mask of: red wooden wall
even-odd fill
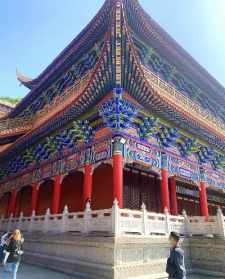
[[[62,212],[64,208],[65,205],[67,205],[70,213],[71,212],[82,211],[82,199],[83,179],[83,173],[78,171],[73,173],[72,173],[65,177],[62,182],[61,187],[61,192],[60,211]]]
[[[187,214],[187,215],[192,216],[200,216],[200,211],[199,200],[196,198],[189,197],[182,195],[178,194],[177,196],[178,202],[178,211],[181,215],[184,208]]]
[[[1,197],[0,202],[0,216],[4,215],[2,216],[7,217],[8,212],[7,212],[9,204],[10,198],[10,193],[8,193],[10,192],[6,193]]]
[[[22,211],[23,213],[23,215],[26,216],[30,216],[31,214],[31,204],[32,190],[31,186],[28,186],[21,188],[19,192],[18,190],[16,201],[15,216],[19,216]]]
[[[51,204],[53,191],[53,181],[51,180],[49,180],[40,185],[38,198],[37,211],[37,215],[43,215],[45,214],[47,209],[50,208],[51,208]]]
[[[160,212],[160,186],[156,177],[156,176],[140,171],[124,169],[124,207],[132,209],[140,209],[142,204],[145,203],[147,210],[156,212]]]
[[[97,167],[94,171],[93,176],[93,187],[91,203],[92,209],[104,209],[111,208],[113,204],[113,177],[112,166],[107,164],[101,164],[101,165]]]

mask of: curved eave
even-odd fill
[[[104,96],[99,93],[103,92],[103,95],[111,85],[112,78],[111,75],[112,73],[110,60],[112,55],[109,55],[110,48],[109,37],[110,32],[107,32],[104,40],[105,44],[103,48],[102,53],[97,64],[96,65],[90,80],[83,90],[81,94],[77,96],[75,94],[75,99],[71,102],[66,104],[66,106],[55,113],[55,114],[48,118],[42,123],[31,130],[27,133],[16,140],[12,145],[5,149],[0,154],[0,161],[4,161],[7,157],[9,159],[22,149],[35,143],[39,139],[44,137],[55,130],[65,126],[68,122],[84,113],[89,109],[95,105],[96,101],[97,101]]]
[[[28,88],[28,89],[32,89],[37,83],[37,79],[32,79],[24,75],[17,69],[16,70],[16,77],[17,79],[20,83],[21,84]]]
[[[90,41],[93,41],[93,36],[97,36],[96,32],[100,30],[105,26],[108,27],[107,22],[108,24],[108,16],[111,10],[112,5],[114,2],[114,0],[106,0],[105,2],[96,15],[90,22],[78,35],[52,62],[37,78],[31,81],[27,81],[22,78],[22,83],[29,88],[31,88],[31,90],[28,94],[13,110],[9,115],[9,117],[14,117],[20,113],[27,105],[30,102],[38,95],[43,88],[44,84],[48,82],[56,75],[60,74],[60,69],[62,69],[64,64],[67,63],[71,56],[78,52],[82,52],[81,51],[85,52],[87,43]],[[79,53],[77,60],[81,54]]]
[[[206,92],[212,91],[216,93],[217,98],[224,103],[225,107],[225,88],[209,73],[185,50],[165,31],[160,27],[158,23],[153,20],[144,10],[140,5],[137,0],[132,1],[128,0],[122,0],[126,3],[126,7],[131,9],[133,4],[133,18],[136,22],[139,27],[140,35],[144,38],[146,42],[156,42],[158,51],[163,50],[164,54],[166,51],[169,58],[181,69],[185,69],[189,76],[193,78]]]

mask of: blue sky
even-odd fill
[[[0,11],[0,96],[22,97],[29,91],[19,84],[15,76],[16,67],[23,73],[31,77],[36,77],[82,29],[91,19],[96,13],[104,1],[100,0],[12,0],[8,1],[2,1]],[[220,82],[225,86],[225,0],[190,0],[186,1],[174,0],[139,0],[146,11],[201,64]]]

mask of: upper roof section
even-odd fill
[[[158,75],[164,80],[175,86],[178,90],[195,102],[200,104],[204,108],[210,111],[215,116],[221,118],[225,123],[225,88],[217,81],[197,62],[172,38],[143,10],[137,1],[124,0],[127,14],[128,23],[131,28],[132,35],[135,46],[142,63]]]
[[[8,127],[7,140],[11,139],[22,125],[26,130],[10,147],[1,152],[0,157],[2,162],[20,154],[24,149],[35,144],[41,139],[61,128],[65,127],[71,121],[80,117],[92,109],[109,92],[116,87],[120,90],[125,90],[138,103],[150,113],[159,116],[174,126],[181,128],[204,141],[214,145],[220,150],[225,151],[225,122],[221,121],[224,115],[223,111],[225,101],[219,84],[211,78],[211,83],[207,73],[152,20],[144,12],[136,0],[107,0],[96,16],[91,22],[34,82],[18,73],[20,81],[32,88],[30,92],[14,110],[4,124]],[[6,134],[5,127],[1,132]],[[12,129],[17,123],[19,127]],[[216,111],[212,110],[216,104]]]
[[[10,117],[14,117],[19,115],[25,110],[27,106],[31,103],[62,74],[67,69],[72,65],[78,61],[83,55],[89,51],[91,47],[103,37],[109,25],[110,15],[114,1],[107,0],[97,14],[91,21],[79,34],[53,61],[37,78],[33,79],[29,78],[17,71],[17,78],[22,84],[31,89],[27,96],[19,103],[10,115]]]
[[[31,91],[13,111],[9,116],[13,117],[19,114],[48,86],[72,63],[80,57],[82,53],[85,53],[90,45],[101,38],[106,31],[109,23],[110,14],[117,1],[121,2],[132,37],[134,44],[142,64],[143,64],[162,78],[173,85],[185,95],[201,105],[204,108],[210,111],[216,117],[221,118],[225,123],[225,88],[219,83],[204,69],[157,24],[142,8],[137,0],[106,0],[99,12],[87,26],[59,55],[37,78],[31,79],[17,72],[17,78],[22,84],[31,89]]]
[[[117,86],[122,87],[141,104],[150,111],[158,114],[180,126],[197,136],[201,136],[205,140],[225,149],[225,99],[224,88],[216,81],[195,61],[167,34],[145,13],[136,0],[106,0],[99,12],[87,26],[47,68],[38,78],[32,80],[17,72],[18,79],[25,85],[31,88],[30,92],[9,115],[10,121],[19,120],[27,118],[29,124],[32,117],[33,129],[37,127],[41,123],[49,123],[53,129],[52,121],[62,123],[62,116],[70,111],[75,118],[94,106],[109,90]],[[81,90],[69,90],[75,85],[81,83],[85,76],[89,76],[87,85]],[[20,140],[22,141],[32,135],[33,130]],[[56,114],[56,104],[60,104]],[[51,114],[49,109],[54,110]],[[72,92],[70,95],[65,92]],[[69,104],[70,96],[72,100]],[[44,115],[45,122],[42,121]]]

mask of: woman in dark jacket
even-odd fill
[[[13,233],[8,245],[5,251],[5,257],[3,263],[4,267],[3,272],[3,279],[9,279],[11,274],[12,274],[12,278],[15,279],[17,278],[17,273],[18,269],[21,259],[21,255],[23,254],[22,247],[23,240],[21,234],[20,230],[15,230]]]

